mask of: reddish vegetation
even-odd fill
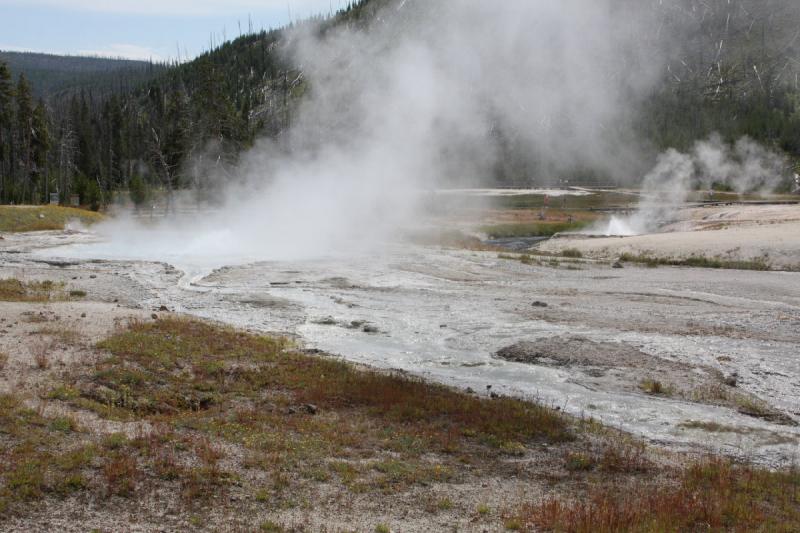
[[[631,486],[617,487],[597,486],[585,497],[573,500],[550,499],[543,502],[524,506],[515,518],[527,531],[542,530],[576,533],[596,533],[626,531],[660,532],[671,531],[800,531],[800,471],[771,472],[746,466],[739,466],[722,459],[713,459],[686,469],[675,484],[664,486],[655,486],[642,483]]]

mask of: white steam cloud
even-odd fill
[[[510,143],[529,156],[519,178],[545,181],[561,170],[591,168],[625,176],[639,163],[638,148],[627,133],[628,114],[657,81],[662,66],[655,45],[651,43],[653,10],[646,4],[601,0],[506,0],[497,3],[481,0],[403,1],[389,3],[368,29],[339,28],[323,32],[306,25],[290,35],[284,47],[301,69],[310,92],[292,119],[292,128],[278,141],[263,141],[242,158],[237,181],[245,185],[228,192],[229,201],[221,213],[183,224],[170,220],[154,229],[119,220],[100,230],[110,238],[107,256],[168,260],[173,257],[200,258],[212,264],[228,264],[239,260],[309,258],[353,245],[380,241],[415,219],[420,191],[442,186],[485,183],[502,161],[501,147]]]
[[[715,186],[741,193],[753,192],[764,193],[773,192],[785,177],[787,165],[784,157],[767,149],[745,136],[732,145],[726,144],[720,136],[715,134],[706,140],[696,142],[690,152],[684,153],[671,149],[660,155],[654,168],[645,176],[642,186],[642,199],[636,213],[627,219],[614,217],[602,233],[609,235],[633,235],[654,231],[675,218],[679,209],[688,200],[692,190],[708,190]]]

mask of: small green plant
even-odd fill
[[[70,290],[68,295],[72,298],[85,298],[87,295],[86,291],[80,290]]]
[[[124,433],[118,432],[109,435],[104,439],[103,446],[110,450],[117,450],[122,448],[126,446],[129,441],[127,437]]]
[[[446,497],[439,499],[437,503],[437,508],[442,511],[449,510],[453,508],[453,503],[451,499],[447,497]]]
[[[262,523],[260,527],[260,530],[265,533],[283,533],[287,530],[283,526],[275,522],[269,520]]]
[[[47,394],[47,398],[53,400],[58,400],[65,401],[72,400],[79,397],[79,392],[74,388],[70,386],[66,385],[60,385],[51,391]]]
[[[72,418],[68,417],[59,417],[50,421],[49,428],[54,431],[58,431],[66,433],[73,432],[77,430],[77,424]]]
[[[377,524],[375,528],[375,533],[391,533],[391,530],[388,525],[384,524]]]
[[[564,463],[567,470],[573,472],[584,471],[588,471],[594,468],[595,462],[591,456],[582,452],[571,452],[566,455]]]
[[[482,503],[478,505],[476,510],[477,512],[480,516],[485,516],[489,514],[490,513],[490,509],[488,505]]]

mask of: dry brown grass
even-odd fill
[[[691,467],[680,473],[674,481],[658,485],[644,481],[618,486],[597,486],[590,488],[587,494],[575,499],[550,498],[542,502],[526,505],[511,517],[526,531],[556,531],[568,533],[598,533],[624,531],[648,532],[691,531],[754,531],[787,532],[800,530],[800,472],[793,470],[786,472],[775,472],[737,465],[722,459],[712,459]]]
[[[40,329],[35,332],[38,335],[43,335],[49,337],[55,341],[68,346],[76,346],[81,344],[85,341],[85,336],[80,331],[74,327],[71,328],[63,326],[58,327],[45,327]]]
[[[137,465],[136,457],[122,452],[118,452],[111,455],[105,464],[102,471],[106,486],[107,494],[112,495],[126,497],[132,496],[136,488],[137,480],[141,476]]]
[[[64,284],[50,281],[24,281],[13,278],[7,279],[0,279],[0,301],[37,302],[43,302],[53,300],[63,300],[68,299],[68,295],[64,293]]]
[[[31,340],[31,348],[30,348],[34,363],[39,370],[47,370],[50,366],[50,355],[54,347],[54,343],[46,339],[39,338]]]

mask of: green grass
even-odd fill
[[[618,261],[644,264],[651,267],[660,265],[671,266],[683,266],[699,268],[724,269],[767,271],[771,269],[770,265],[765,259],[742,260],[726,260],[718,258],[710,258],[702,256],[691,256],[687,258],[676,259],[672,258],[657,257],[641,254],[622,253]]]
[[[74,439],[73,434],[77,428],[72,420],[67,418],[48,419],[27,408],[16,398],[9,395],[0,395],[0,434],[3,438],[3,445],[0,449],[0,519],[23,508],[30,502],[42,499],[48,495],[64,496],[84,490],[87,486],[87,478],[95,453],[94,447]]]
[[[541,221],[541,222],[510,224],[491,225],[482,227],[481,231],[493,239],[535,237],[547,237],[552,236],[558,233],[573,231],[579,231],[591,223],[587,221],[564,222],[552,221],[553,222]]]
[[[92,224],[104,219],[102,214],[81,209],[47,205],[41,206],[0,206],[0,232],[23,232],[53,230],[62,230],[69,221],[76,220],[84,224]]]

